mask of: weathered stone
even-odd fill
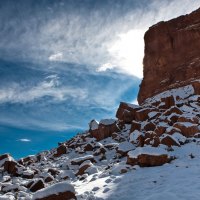
[[[89,143],[84,146],[84,151],[92,151],[94,147],[93,148],[92,144]]]
[[[174,139],[171,135],[165,135],[161,140],[161,144],[163,144],[169,147],[174,146],[180,146],[179,142]]]
[[[172,107],[165,111],[164,114],[166,116],[167,116],[171,114],[176,114],[174,113],[181,115],[184,113],[178,108],[179,107],[173,106]]]
[[[161,126],[157,126],[155,130],[153,131],[155,132],[157,136],[161,136],[166,130],[166,127]]]
[[[149,118],[148,114],[153,111],[158,111],[156,109],[144,108],[142,109],[141,109],[137,111],[136,110],[135,116],[135,120],[138,121],[144,121],[148,119],[149,119]]]
[[[48,171],[52,176],[55,176],[59,174],[60,172],[58,170],[51,168],[49,168]]]
[[[159,105],[159,109],[168,109],[172,107],[173,106],[175,106],[175,101],[173,96],[168,96],[170,97],[161,98],[161,104]]]
[[[134,144],[138,147],[140,147],[144,146],[144,134],[141,132],[137,130],[136,130],[132,132],[129,137],[130,137],[129,141],[133,144]]]
[[[188,122],[186,123],[182,122],[178,122],[174,124],[174,127],[180,129],[181,133],[186,137],[192,137],[197,133],[199,132],[198,125],[199,124],[193,124]]]
[[[133,119],[134,120],[135,118],[135,112],[140,109],[140,107],[136,105],[130,104],[124,102],[120,102],[120,105],[117,111],[116,116],[117,118],[125,123],[131,123]]]
[[[156,125],[152,122],[147,123],[144,127],[144,130],[147,131],[154,131],[156,127]]]
[[[93,155],[88,155],[86,156],[85,156],[77,158],[71,160],[71,164],[74,165],[81,165],[84,161],[89,160],[94,163],[95,162],[96,162]]]
[[[162,165],[168,162],[169,162],[168,154],[164,152],[158,152],[160,151],[156,149],[158,148],[152,147],[143,147],[143,148],[138,148],[136,151],[138,152],[132,151],[130,151],[127,156],[127,164],[132,165],[138,165],[142,167],[145,167],[158,166]],[[152,148],[153,148],[154,151],[155,149],[155,153],[152,152]],[[144,148],[146,150],[144,150],[142,149]]]
[[[137,122],[138,121],[133,120],[131,124],[131,126],[130,133],[136,130],[139,130],[140,132],[141,128],[141,123]]]
[[[90,128],[90,132],[92,136],[93,137],[97,139],[99,141],[108,137],[111,137],[112,133],[120,131],[119,130],[119,129],[117,125],[115,120],[105,119],[106,120],[101,120],[100,123],[99,123],[97,128],[95,129]]]
[[[144,78],[141,85],[138,97],[139,105],[146,99],[154,95],[167,90],[171,88],[176,88],[179,86],[183,86],[189,84],[191,79],[198,79],[200,76],[200,72],[199,68],[200,66],[199,57],[200,35],[200,8],[190,14],[176,18],[166,22],[161,22],[149,28],[144,37],[145,43],[145,56],[143,61],[144,65]],[[200,94],[200,90],[199,83],[197,86],[193,83],[195,93]]]
[[[53,155],[56,157],[60,157],[62,155],[67,153],[67,148],[65,144],[60,145],[59,147],[57,147],[56,152],[57,153]]]
[[[190,117],[180,116],[177,121],[180,122],[188,122],[192,123],[197,124],[199,123],[199,119],[196,117],[194,117],[190,118],[192,117],[188,118]]]
[[[8,173],[13,175],[16,176],[18,175],[18,168],[24,168],[24,167],[15,161],[5,161],[4,165],[3,163],[4,171],[7,171]]]
[[[92,163],[89,161],[85,161],[84,164],[83,162],[79,168],[78,173],[77,171],[76,176],[81,175],[83,175],[88,168],[92,166]]]
[[[62,182],[50,186],[34,193],[33,195],[33,199],[36,200],[76,200],[75,192],[74,187],[70,184],[66,182]]]
[[[40,179],[36,181],[31,185],[30,190],[31,192],[35,192],[45,187],[44,181],[41,179]]]

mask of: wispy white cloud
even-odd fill
[[[82,99],[86,98],[87,94],[87,91],[80,88],[76,88],[76,86],[71,86],[69,87],[65,86],[61,86],[58,77],[54,75],[50,76],[49,76],[43,81],[34,86],[27,86],[21,85],[17,83],[12,83],[12,84],[0,87],[0,103],[4,103],[8,102],[13,103],[24,103],[33,101],[41,98],[46,96],[51,98],[56,101],[62,101],[66,100],[70,98],[77,98]]]
[[[141,7],[134,7],[133,1],[113,1],[113,4],[105,4],[103,8],[91,9],[87,10],[87,5],[85,1],[85,10],[80,8],[72,7],[72,12],[68,12],[64,9],[70,6],[64,1],[61,7],[60,2],[53,6],[49,5],[47,10],[43,10],[43,15],[38,9],[35,20],[27,18],[19,23],[16,18],[8,19],[1,32],[4,39],[0,41],[0,49],[10,53],[6,56],[13,56],[16,54],[19,58],[20,53],[15,53],[15,51],[21,52],[21,59],[43,60],[58,61],[81,64],[85,64],[91,67],[92,70],[97,71],[113,68],[118,71],[142,77],[142,64],[144,43],[143,42],[143,35],[149,26],[162,20],[168,20],[177,16],[188,13],[200,6],[200,0],[190,1],[192,0],[167,0],[163,1],[152,0],[148,1],[141,1]],[[5,15],[9,11],[5,9],[1,12],[0,17],[4,19],[1,15]],[[26,14],[32,10],[30,4]],[[5,30],[15,30],[8,34]],[[125,10],[122,12],[121,6]],[[109,63],[109,67],[105,66]],[[1,53],[2,57],[5,54]],[[17,36],[18,40],[15,39]]]
[[[61,52],[60,52],[50,55],[48,59],[51,61],[62,61],[63,57],[63,53]]]
[[[31,140],[26,138],[22,138],[17,141],[24,142],[31,142]]]

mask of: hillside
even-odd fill
[[[144,80],[139,95],[140,105],[135,105],[123,102],[121,102],[116,113],[116,119],[103,119],[99,122],[92,120],[89,124],[89,130],[74,137],[70,140],[59,143],[56,148],[31,156],[16,161],[8,154],[0,155],[0,200],[13,200],[17,199],[24,200],[67,200],[71,199],[86,200],[102,200],[106,199],[111,200],[117,199],[124,200],[155,200],[166,199],[177,200],[190,199],[195,200],[199,199],[200,131],[200,81],[197,74],[193,73],[182,83],[175,86],[173,80],[167,87],[163,87],[157,83],[157,78],[161,76],[160,73],[155,73],[154,68],[153,64],[151,70],[154,74],[154,79],[145,78],[149,73],[144,73]],[[184,23],[191,27],[191,22],[188,18],[194,21],[195,17],[200,15],[200,9],[189,15],[178,18],[170,22],[166,22],[167,26],[176,25],[184,18]],[[152,66],[147,66],[145,60],[144,65],[144,72],[148,69]],[[166,71],[166,65],[161,66],[160,71]],[[189,52],[197,56],[195,45],[194,50]],[[162,25],[158,24],[149,30],[158,28]],[[199,38],[191,36],[190,40],[194,39],[195,41]],[[152,91],[144,86],[153,87]],[[188,60],[187,55],[181,61]],[[156,88],[151,82],[156,81]],[[141,98],[140,94],[144,94],[147,96]],[[185,73],[185,67],[183,72],[179,67],[181,73]],[[144,59],[148,59],[146,53]],[[175,55],[179,58],[179,53]],[[165,43],[165,40],[159,41]],[[145,52],[148,48],[149,43],[147,46]],[[168,63],[167,57],[165,62]]]

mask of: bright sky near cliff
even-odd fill
[[[192,11],[200,7],[200,0],[72,0],[0,0],[0,7],[0,133],[0,153],[6,151],[9,145],[13,147],[13,152],[19,154],[19,150],[25,148],[27,152],[40,150],[57,141],[63,137],[63,133],[71,134],[74,129],[86,129],[89,121],[94,118],[98,120],[102,118],[113,118],[120,101],[135,102],[143,73],[142,63],[144,54],[144,45],[143,36],[148,27],[162,20],[167,20]]]

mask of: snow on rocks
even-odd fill
[[[159,166],[164,164],[168,162],[169,162],[169,160],[168,153],[164,150],[160,148],[151,147],[147,146],[148,147],[139,147],[135,150],[128,152],[127,159],[127,164],[134,165],[138,165],[142,167],[146,167]]]
[[[90,124],[89,122],[89,127],[91,131],[98,129],[99,123],[99,122],[95,120],[91,120]]]
[[[116,116],[117,118],[125,123],[131,123],[131,121],[135,119],[135,112],[141,108],[137,105],[129,104],[124,102],[120,102],[120,105],[116,113]]]
[[[90,160],[87,160],[83,162],[79,167],[79,169],[77,173],[76,172],[76,176],[81,175],[83,175],[87,169],[93,165]]]
[[[164,134],[161,138],[161,144],[163,144],[169,147],[174,146],[180,146],[180,144],[178,140],[174,137],[173,136],[173,135]]]
[[[136,148],[135,145],[134,145],[131,143],[127,141],[120,143],[117,149],[117,153],[118,153],[122,156],[126,156],[127,155],[127,151],[128,153],[131,149],[132,150]]]
[[[77,199],[75,195],[75,190],[73,186],[67,182],[62,182],[50,186],[39,191],[34,193],[32,199],[33,200],[66,200],[70,200],[74,199],[75,200]]]
[[[92,155],[86,155],[86,156],[75,158],[71,160],[71,164],[74,165],[81,165],[84,161],[88,160],[92,162],[95,162],[94,156]]]
[[[90,123],[90,130],[89,130],[92,136],[93,137],[97,139],[99,141],[111,136],[113,134],[111,133],[118,132],[119,130],[119,128],[116,123],[116,120],[112,119],[104,119],[99,122],[98,127],[94,124],[96,124],[96,121],[92,120]]]
[[[178,167],[183,166],[189,166],[188,161],[183,165],[179,159],[190,159],[190,162],[194,162],[198,156],[198,151],[190,151],[196,145],[198,147],[200,143],[199,118],[200,107],[197,101],[198,97],[186,99],[179,99],[172,95],[167,97],[167,99],[161,98],[151,104],[147,103],[140,106],[125,103],[121,103],[117,113],[118,119],[104,119],[99,122],[92,120],[89,125],[89,130],[77,135],[70,140],[60,143],[59,146],[51,150],[42,152],[34,156],[30,156],[16,161],[7,154],[0,156],[0,174],[0,187],[1,185],[0,199],[11,199],[30,200],[35,198],[47,200],[58,199],[64,199],[68,191],[60,191],[52,190],[51,195],[48,191],[55,185],[66,181],[74,186],[76,190],[76,195],[79,200],[92,199],[109,199],[114,193],[118,193],[117,187],[123,177],[127,174],[131,177],[136,176],[139,171],[144,167],[163,166],[172,165],[176,169],[175,162]],[[169,163],[174,156],[178,158]],[[192,148],[188,148],[191,144]],[[144,168],[144,172],[148,169]],[[119,187],[125,187],[124,185]]]
[[[192,137],[197,133],[199,132],[198,124],[194,124],[190,122],[178,122],[173,125],[176,129],[177,128],[180,129],[182,134],[186,137]]]
[[[11,161],[14,159],[9,155],[11,154],[2,154],[4,155],[0,155],[0,167],[2,167],[6,161]]]
[[[143,146],[144,144],[144,134],[141,132],[137,130],[133,131],[130,135],[129,141],[132,143],[137,145],[138,146]]]
[[[45,183],[44,183],[43,179],[39,179],[34,181],[33,182],[30,187],[30,191],[33,192],[35,192],[45,187]]]

